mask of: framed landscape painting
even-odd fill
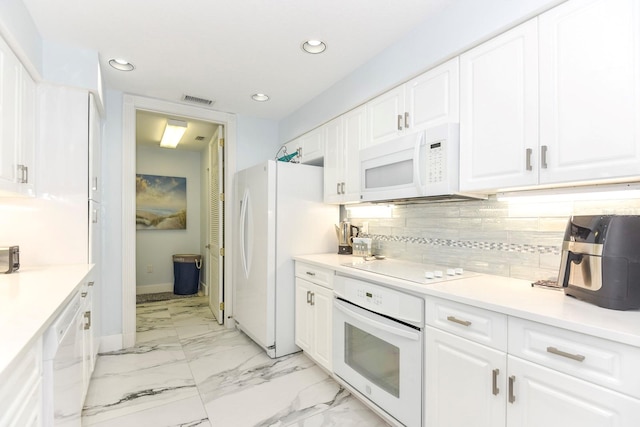
[[[136,229],[160,229],[164,230],[175,229],[186,229],[186,178],[141,174],[136,174]]]

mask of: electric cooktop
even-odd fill
[[[466,271],[461,268],[455,268],[391,259],[379,259],[367,260],[363,259],[341,264],[343,266],[391,277],[426,285],[476,276],[480,275],[480,273]]]

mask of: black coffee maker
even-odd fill
[[[564,287],[565,294],[608,309],[624,310],[640,308],[640,216],[608,215],[598,215],[594,216],[571,216],[565,232],[558,282]]]

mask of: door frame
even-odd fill
[[[224,191],[227,197],[232,198],[232,186],[233,172],[236,168],[235,150],[236,142],[236,115],[183,104],[126,94],[123,97],[122,174],[122,233],[121,254],[122,276],[122,347],[127,348],[135,345],[136,323],[136,229],[135,221],[136,199],[135,177],[136,171],[136,110],[143,110],[170,115],[177,115],[222,124],[225,129],[225,144],[224,157],[225,170]],[[231,283],[231,256],[224,257],[225,306],[232,307],[231,294],[229,287]],[[225,232],[224,239],[224,246],[227,254],[232,253],[232,243],[233,219],[227,209],[224,215]],[[225,310],[225,316],[232,316],[232,310]],[[227,206],[232,206],[232,200],[227,200]]]
[[[221,254],[220,249],[224,247],[224,221],[225,203],[224,198],[219,196],[225,194],[225,190],[224,185],[225,181],[224,176],[225,169],[224,160],[225,131],[224,126],[219,125],[209,143],[206,151],[208,168],[207,173],[208,188],[207,195],[207,244],[204,250],[206,254],[206,280],[208,287],[208,299],[209,305],[218,323],[222,325],[224,322],[224,309],[220,309],[220,303],[224,304],[224,258]],[[220,212],[218,228],[215,232],[218,236],[218,244],[215,248],[212,245],[211,233],[213,213],[216,210]],[[212,194],[212,176],[213,172],[217,175],[218,187],[215,195]],[[218,274],[214,278],[212,266],[212,259],[215,255],[218,260]],[[216,293],[219,297],[219,301],[213,301],[212,298]],[[215,150],[216,164],[212,159]],[[214,293],[214,284],[217,289]]]

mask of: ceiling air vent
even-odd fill
[[[202,98],[189,95],[183,95],[182,101],[206,106],[210,106],[213,105],[214,101],[212,100]]]
[[[196,136],[195,139],[197,141],[202,141],[206,138],[203,136]]]

